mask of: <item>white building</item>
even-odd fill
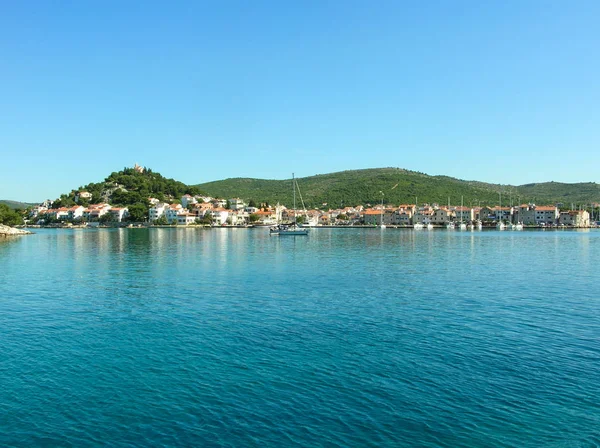
[[[198,202],[195,197],[192,196],[188,194],[187,194],[181,197],[181,205],[185,208],[186,208],[191,204],[195,204]]]
[[[580,210],[578,211],[573,211],[561,212],[559,218],[559,224],[567,226],[580,227],[588,227],[590,224],[590,213],[584,210]]]
[[[179,213],[177,216],[177,225],[189,225],[194,223],[197,218],[197,216],[191,213],[189,213],[183,212],[185,213]]]
[[[165,210],[169,207],[169,204],[157,202],[149,209],[149,221],[151,222],[155,221],[159,218],[165,214]]]
[[[31,217],[36,217],[40,214],[45,212],[49,209],[48,208],[42,205],[38,205],[31,208],[29,215]]]
[[[81,191],[76,194],[74,200],[76,201],[74,202],[79,202],[80,199],[89,200],[92,198],[92,193],[90,193],[86,191]]]
[[[240,210],[244,208],[246,204],[245,204],[243,200],[239,198],[232,198],[228,200],[229,204],[229,209],[232,210]]]
[[[214,226],[215,225],[221,225],[226,224],[230,213],[229,210],[222,208],[215,208],[217,209],[210,210],[206,213],[209,213],[212,217]]]
[[[214,199],[211,201],[215,208],[223,208],[226,206],[227,202],[225,199]]]
[[[111,207],[109,204],[95,204],[90,206],[86,209],[84,209],[83,214],[83,219],[89,221],[93,221],[98,219],[105,214],[106,214]]]
[[[118,222],[122,222],[128,215],[128,208],[124,207],[113,207],[108,210],[111,216],[112,220]]]
[[[68,209],[68,219],[72,219],[70,220],[81,218],[83,217],[83,213],[85,209],[83,206],[75,206]]]
[[[172,204],[165,208],[164,214],[166,218],[169,223],[177,223],[177,218],[178,214],[185,212],[181,204]]]

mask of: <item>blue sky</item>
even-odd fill
[[[137,162],[189,184],[231,177],[290,178],[292,170],[300,177],[348,169],[395,166],[430,173],[501,183],[600,181],[600,61],[597,56],[600,45],[600,1],[433,1],[429,2],[322,0],[290,2],[126,1],[51,1],[3,2],[0,15],[0,198],[32,201],[54,197]]]

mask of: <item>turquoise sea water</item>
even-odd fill
[[[0,240],[0,446],[254,446],[258,447],[311,446],[585,447],[600,446],[600,231],[496,232],[316,229],[307,237],[271,237],[261,229],[127,229],[119,230],[41,230],[34,236]]]

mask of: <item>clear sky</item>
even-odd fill
[[[484,1],[271,1],[70,1],[5,1],[0,8],[0,199],[35,201],[54,197],[136,163],[190,184],[231,177],[290,178],[292,170],[299,177],[342,170],[391,166],[482,181],[517,184],[552,180],[565,182],[600,181],[600,1],[532,0]]]

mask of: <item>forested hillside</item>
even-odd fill
[[[502,204],[534,201],[540,203],[568,202],[585,203],[600,201],[600,189],[596,183],[574,184],[563,184],[553,183],[516,186],[491,184],[475,181],[467,181],[445,176],[432,176],[417,172],[396,168],[383,168],[347,171],[320,175],[296,179],[307,207],[318,207],[326,204],[331,207],[379,203],[383,197],[385,203],[395,204],[420,202],[447,204],[449,198],[452,205],[460,205],[462,196],[464,205],[498,205],[502,192]],[[201,184],[197,185],[209,195],[223,197],[236,197],[257,202],[280,203],[290,206],[292,199],[292,180],[269,180],[245,178],[235,178]]]
[[[2,199],[4,200],[0,200],[0,204],[4,204],[5,205],[9,208],[13,210],[23,210],[34,204],[27,203],[16,201]]]
[[[127,206],[133,220],[142,220],[147,214],[149,206],[148,198],[153,197],[163,201],[171,202],[179,200],[185,194],[199,195],[202,191],[197,187],[187,185],[173,179],[168,179],[150,169],[144,169],[143,173],[132,168],[125,168],[121,171],[111,173],[103,182],[91,183],[73,190],[69,194],[64,194],[53,203],[53,208],[68,207],[78,204],[86,206],[90,204],[105,202],[115,206]],[[92,197],[88,200],[81,198],[76,202],[77,192],[85,191],[91,193]]]

